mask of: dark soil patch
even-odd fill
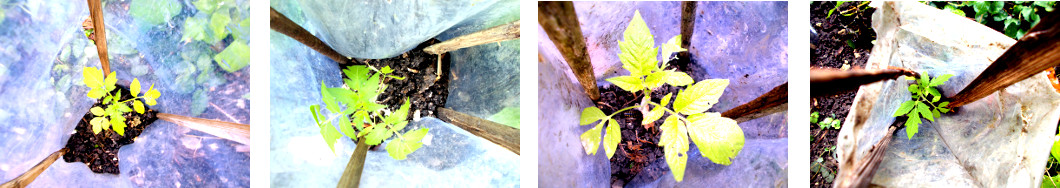
[[[387,89],[376,99],[380,104],[387,105],[391,111],[395,111],[408,99],[411,104],[408,120],[412,120],[416,117],[436,117],[438,107],[444,107],[449,93],[450,61],[448,53],[441,55],[441,74],[439,79],[439,72],[437,68],[439,61],[439,56],[423,52],[423,48],[441,42],[436,39],[430,39],[414,49],[395,57],[386,59],[372,59],[360,60],[354,65],[362,65],[366,63],[378,68],[389,66],[394,70],[392,75],[406,78],[402,80],[390,78],[384,78],[383,83],[387,85]],[[414,127],[410,126],[400,132],[408,131]]]
[[[98,134],[93,133],[91,124],[88,122],[95,116],[88,111],[79,122],[75,129],[76,132],[70,137],[65,147],[69,150],[63,157],[64,161],[69,162],[84,162],[94,173],[104,173],[119,174],[118,152],[120,147],[133,143],[135,138],[142,133],[143,130],[157,119],[156,115],[157,111],[152,110],[145,105],[146,110],[144,114],[140,114],[135,112],[129,112],[122,114],[126,119],[127,126],[123,137],[112,129],[102,131]],[[132,98],[128,89],[119,85],[117,90],[121,92],[122,100],[126,100]],[[91,107],[99,107],[106,108],[99,101]],[[132,101],[128,101],[127,105],[132,106]]]
[[[835,7],[835,2],[812,2],[811,7],[811,16],[810,20],[813,28],[818,34],[815,41],[810,41],[814,45],[811,56],[811,67],[818,68],[826,67],[831,68],[842,68],[845,64],[852,68],[863,68],[873,46],[872,41],[876,39],[875,31],[871,27],[871,14],[876,10],[872,8],[860,10],[849,16],[842,15],[841,10],[850,10],[862,2],[847,2],[828,17],[828,11]],[[834,148],[839,129],[821,129],[818,125],[810,123],[812,141],[811,146],[811,164],[819,158],[824,158],[823,166],[834,173],[837,169]],[[831,117],[845,120],[857,90],[854,90],[833,95],[812,97],[811,102],[811,111],[820,113],[819,120]],[[832,183],[826,179],[822,173],[811,172],[811,187],[831,187]]]
[[[667,166],[654,166],[650,163],[664,159],[663,148],[657,145],[661,133],[658,127],[670,115],[665,115],[651,124],[646,128],[642,125],[643,115],[634,109],[625,111],[612,117],[619,123],[622,137],[614,156],[610,160],[612,185],[623,185],[641,174],[645,174],[647,178],[656,179],[664,175],[669,170]],[[611,114],[618,110],[638,104],[644,93],[632,93],[615,86],[599,87],[601,98],[595,105],[606,114]],[[651,100],[658,103],[669,93],[678,93],[680,87],[665,85],[651,93]],[[696,77],[693,71],[689,68],[692,62],[688,61],[674,60],[667,69],[675,69]]]

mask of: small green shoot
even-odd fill
[[[379,69],[364,65],[354,65],[342,71],[347,77],[343,82],[350,88],[336,87],[326,87],[322,81],[320,89],[325,110],[336,115],[330,118],[325,117],[321,112],[320,105],[311,105],[310,109],[321,134],[334,153],[334,143],[345,134],[348,138],[367,139],[365,143],[369,145],[379,145],[384,140],[397,135],[385,148],[391,157],[397,160],[402,160],[422,146],[421,140],[427,134],[428,128],[412,130],[402,134],[396,134],[408,124],[407,119],[411,105],[407,99],[397,110],[390,113],[384,113],[385,105],[378,104],[376,99],[388,86],[382,83],[383,78],[403,79],[388,74],[393,72],[389,66]],[[339,119],[339,132],[332,124],[332,119]]]
[[[122,97],[120,92],[113,92],[116,88],[117,76],[113,71],[104,78],[102,70],[94,67],[85,67],[83,70],[83,83],[91,89],[87,94],[88,97],[95,99],[101,99],[102,107],[94,107],[89,110],[95,117],[90,122],[94,134],[99,134],[100,131],[112,129],[120,135],[124,136],[125,121],[126,119],[122,114],[134,111],[141,114],[145,113],[144,102],[136,99],[143,99],[147,105],[152,106],[156,104],[156,99],[160,96],[160,92],[153,88],[153,83],[141,96],[141,85],[138,79],[135,78],[130,85],[130,94],[134,97],[126,100],[121,100]],[[131,101],[132,108],[127,103]]]
[[[670,54],[687,50],[680,47],[680,36],[675,36],[658,48],[655,47],[654,38],[637,10],[625,31],[623,41],[619,41],[620,52],[619,57],[623,68],[629,71],[631,75],[614,77],[606,80],[621,88],[634,93],[643,92],[643,97],[639,104],[621,109],[607,115],[597,107],[586,107],[581,114],[580,125],[594,125],[591,129],[583,133],[580,138],[587,155],[595,155],[602,140],[607,158],[613,157],[621,138],[618,122],[612,117],[626,110],[636,109],[645,115],[641,125],[645,125],[660,119],[664,115],[669,114],[660,127],[662,134],[658,145],[663,147],[666,161],[671,170],[676,181],[682,181],[688,156],[689,141],[694,142],[703,156],[718,164],[729,165],[744,145],[744,134],[736,121],[713,112],[706,112],[713,104],[717,103],[729,83],[728,79],[710,79],[696,82],[686,73],[673,70],[665,70]],[[667,108],[674,93],[668,93],[658,104],[650,100],[650,93],[665,84],[688,87],[676,95],[672,103],[673,108]],[[661,62],[657,55],[661,52],[663,56]]]
[[[903,116],[909,116],[905,123],[908,139],[918,132],[918,128],[921,123],[921,118],[925,118],[932,122],[935,118],[940,117],[942,113],[947,113],[951,110],[946,106],[950,103],[945,101],[940,101],[942,96],[935,87],[943,84],[954,75],[950,74],[942,75],[931,80],[926,73],[921,73],[919,78],[907,77],[907,80],[916,80],[913,84],[909,85],[907,89],[912,95],[912,99],[903,103],[893,115],[894,117]]]

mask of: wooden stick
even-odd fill
[[[877,70],[872,70],[858,69],[843,71],[835,69],[811,69],[810,80],[811,96],[822,96],[834,94],[845,91],[854,90],[863,85],[872,83],[883,80],[896,79],[900,76],[916,76],[917,73],[907,70],[895,67],[889,69]]]
[[[974,79],[969,85],[952,97],[953,101],[949,106],[955,108],[975,101],[1039,73],[1049,68],[1060,65],[1060,11],[1055,11],[1044,16],[1039,24],[1032,28],[1030,32],[1011,47]]]
[[[519,130],[512,127],[486,120],[446,108],[442,107],[437,108],[439,119],[457,126],[475,135],[483,138],[499,145],[517,154],[520,154],[520,140]]]
[[[274,9],[270,7],[270,28],[273,30],[288,36],[335,61],[342,65],[348,64],[351,60],[338,52],[300,26],[295,23],[285,16]]]
[[[107,44],[105,27],[101,4],[100,0],[87,0],[94,29],[95,37],[95,43],[97,48],[97,52],[101,63],[104,77],[106,77],[110,73],[109,60],[107,48]]]
[[[443,54],[447,52],[473,46],[510,40],[517,39],[520,37],[520,21],[518,20],[510,23],[497,26],[480,31],[458,37],[439,43],[426,47],[423,51],[434,55]]]
[[[359,187],[359,185],[365,162],[366,155],[369,148],[368,144],[365,143],[366,138],[365,140],[362,136],[357,143],[356,148],[349,161],[343,173],[337,186],[339,188],[354,188]]]
[[[722,116],[731,118],[738,122],[743,122],[758,118],[775,113],[786,111],[787,109],[788,89],[786,81],[785,83],[775,87],[770,91],[747,103],[736,107],[722,113]]]
[[[695,13],[697,2],[693,1],[682,1],[681,34],[681,44],[680,44],[682,48],[689,49],[691,37],[692,37],[695,24]],[[690,59],[690,51],[684,51],[679,53],[678,52],[678,57],[684,59]]]
[[[165,113],[158,113],[157,116],[160,120],[168,121],[191,129],[203,132],[222,138],[238,142],[242,144],[249,145],[250,140],[249,125],[207,119],[197,118]]]
[[[539,8],[538,7],[539,14],[538,18],[539,22],[551,40],[562,54],[578,80],[589,96],[591,100],[596,101],[600,99],[600,94],[596,85],[596,81],[583,37],[574,7],[572,2],[538,2]]]
[[[0,188],[23,188],[27,186],[31,183],[44,171],[61,156],[68,150],[64,148],[51,154],[43,160],[36,165],[31,168],[26,172],[12,180],[0,185]]]
[[[870,184],[882,160],[885,155],[894,134],[902,123],[906,121],[902,118],[909,118],[907,117],[900,117],[889,127],[888,132],[883,138],[870,148],[867,155],[862,159],[858,160],[854,158],[848,158],[847,161],[840,161],[846,163],[853,163],[857,164],[852,171],[840,171],[836,179],[836,183],[832,186],[837,188],[860,187],[868,187]]]

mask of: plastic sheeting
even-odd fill
[[[721,98],[709,111],[721,112],[746,103],[787,81],[787,2],[698,2],[694,32],[689,50],[699,72],[692,77],[696,80],[711,79],[730,79],[730,84]],[[592,105],[559,52],[538,24],[539,51],[543,61],[539,65],[539,127],[539,177],[549,177],[538,184],[547,187],[593,186],[610,185],[610,165],[605,155],[586,156],[578,136],[591,127],[576,125],[582,109]],[[698,155],[696,147],[691,147],[685,181],[675,183],[670,173],[657,178],[637,177],[627,186],[696,186],[733,187],[786,185],[787,151],[786,114],[781,113],[767,116],[740,124],[747,139],[745,147],[729,166],[717,165]],[[617,43],[636,9],[640,11],[655,39],[655,43],[660,44],[680,33],[680,2],[574,2],[598,84],[609,85],[604,79],[629,73],[622,69],[617,54],[619,50]],[[650,165],[666,166],[663,158]],[[748,176],[744,178],[733,178],[733,176]]]
[[[82,32],[81,23],[89,15],[87,6],[84,2],[14,1],[0,6],[5,11],[0,34],[6,37],[0,43],[0,52],[5,58],[0,59],[0,99],[0,121],[6,122],[0,129],[0,162],[0,179],[7,181],[24,172],[51,153],[63,147],[80,118],[95,101],[84,95],[89,89],[83,86],[81,70],[85,66],[100,67],[95,48]],[[182,59],[180,55],[183,51],[210,50],[181,45],[181,22],[195,13],[195,7],[184,6],[167,24],[152,26],[137,21],[125,11],[104,10],[111,58],[112,70],[118,72],[119,84],[126,85],[135,77],[146,87],[153,83],[162,94],[157,105],[150,107],[160,112],[245,123],[250,100],[210,95],[212,89],[222,90],[221,84],[247,85],[247,80],[232,74],[246,74],[247,70],[227,74],[211,62],[200,67],[212,66],[212,72],[197,71],[194,62]],[[248,146],[222,139],[160,120],[145,130],[135,143],[122,147],[118,155],[121,175],[91,173],[85,164],[56,161],[29,186],[38,187],[78,187],[82,186],[151,187],[205,186],[238,187],[249,187],[249,159]],[[227,105],[213,107],[196,116],[190,104],[208,104],[193,100],[216,102],[220,99],[240,101],[243,105]],[[181,86],[176,85],[179,75],[195,76],[205,74],[204,81]],[[237,1],[237,11],[248,12],[246,1]],[[218,111],[230,112],[237,120],[230,120]],[[235,96],[245,95],[249,90],[235,90]]]
[[[932,187],[937,186],[956,187],[1036,187],[1040,182],[1060,116],[1060,97],[1049,84],[1045,73],[1041,73],[979,100],[956,109],[954,113],[945,114],[931,122],[925,120],[910,141],[904,129],[898,129],[871,183],[886,187]],[[867,67],[878,68],[892,66],[925,72],[931,76],[954,74],[947,83],[938,87],[944,96],[952,96],[965,87],[1010,46],[1015,43],[1013,39],[966,18],[914,2],[886,2],[873,14],[873,27],[879,35]],[[852,155],[858,159],[865,156],[867,150],[884,136],[888,127],[895,119],[892,115],[902,102],[910,98],[905,78],[863,86],[855,100],[852,114],[844,124],[837,141],[840,164]],[[840,165],[840,169],[854,168]]]
[[[341,85],[341,72],[336,63],[292,39],[277,32],[271,32],[271,90],[273,94],[270,100],[272,108],[271,120],[272,144],[270,161],[272,187],[328,187],[336,185],[355,147],[355,143],[346,138],[336,142],[334,154],[327,146],[312,119],[308,106],[321,103],[319,89],[320,81],[331,87]],[[398,185],[406,186],[479,187],[519,187],[519,156],[501,147],[434,118],[423,118],[413,122],[408,126],[430,128],[423,147],[409,155],[407,160],[393,160],[381,146],[380,151],[369,151],[361,181],[362,186],[376,187]],[[450,52],[451,59],[450,95],[445,107],[483,118],[499,112],[505,107],[518,107],[518,40],[471,47]],[[474,6],[488,10],[448,23],[431,23],[446,26],[440,31],[412,36],[415,32],[391,32],[385,36],[411,35],[404,39],[423,38],[414,42],[412,47],[429,38],[444,40],[483,29],[518,20],[518,1],[476,2]],[[354,22],[356,17],[335,17],[317,21],[307,14],[309,5],[301,6],[295,1],[271,1],[273,7],[317,36],[341,34],[314,26],[319,23]],[[379,43],[337,43],[328,41],[333,48],[393,48]],[[389,14],[393,8],[376,8],[370,14]],[[399,54],[408,49],[402,48],[390,53]],[[406,14],[413,11],[402,9],[399,14]],[[393,40],[394,38],[375,38],[371,40]],[[422,28],[436,28],[433,24]]]

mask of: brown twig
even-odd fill
[[[362,136],[358,141],[355,150],[350,159],[337,186],[339,188],[354,188],[359,187],[359,185],[365,162],[366,155],[369,148],[368,144],[365,143],[366,138],[365,140]]]
[[[499,42],[516,39],[520,38],[520,21],[518,20],[510,23],[497,26],[469,34],[461,36],[423,48],[423,51],[431,54],[436,55],[468,47],[491,43]]]
[[[109,60],[107,49],[106,31],[104,21],[101,4],[100,0],[87,0],[90,12],[90,15],[94,26],[95,42],[97,48],[97,52],[101,63],[104,76],[106,76],[110,73]]]
[[[197,118],[165,113],[158,113],[157,116],[160,120],[168,121],[191,129],[203,132],[222,138],[238,142],[242,144],[249,145],[250,140],[249,125],[207,119]]]
[[[731,109],[722,113],[722,116],[731,118],[738,122],[743,122],[758,118],[775,113],[782,112],[787,110],[788,88],[787,82],[775,87],[770,91],[749,102]]]
[[[31,168],[26,172],[12,180],[0,185],[0,188],[23,188],[27,186],[35,180],[37,176],[38,176],[68,150],[64,148],[51,154],[43,160],[36,165]]]
[[[596,85],[596,81],[583,37],[574,7],[572,2],[538,2],[539,7],[538,10],[539,14],[538,19],[542,27],[548,35],[550,40],[555,44],[576,76],[577,79],[592,101],[596,101],[600,99],[600,94]]]
[[[846,170],[840,169],[840,172],[836,178],[836,182],[832,186],[837,188],[860,187],[868,187],[870,184],[882,160],[885,155],[894,134],[907,117],[899,117],[893,122],[885,136],[869,149],[866,156],[859,160],[855,158],[848,158],[841,162],[845,163],[856,164],[852,170]]]
[[[681,47],[685,49],[689,49],[691,37],[692,37],[695,25],[695,13],[697,2],[693,1],[686,1],[682,2],[681,33]],[[690,53],[688,50],[678,53],[678,57],[682,59],[690,59]]]
[[[273,30],[292,38],[337,62],[341,65],[349,64],[352,61],[348,58],[336,51],[318,38],[310,33],[306,30],[292,21],[288,18],[274,9],[270,7],[270,28]]]
[[[891,79],[896,79],[900,76],[914,76],[918,73],[895,67],[890,67],[889,69],[877,70],[856,69],[843,71],[837,69],[817,68],[811,69],[810,78],[811,96],[823,96],[856,89],[862,85],[873,83],[879,81]]]
[[[448,123],[450,123],[475,135],[483,138],[499,145],[517,154],[520,154],[520,137],[518,129],[469,115],[446,108],[442,107],[437,108],[438,114],[438,118]]]

